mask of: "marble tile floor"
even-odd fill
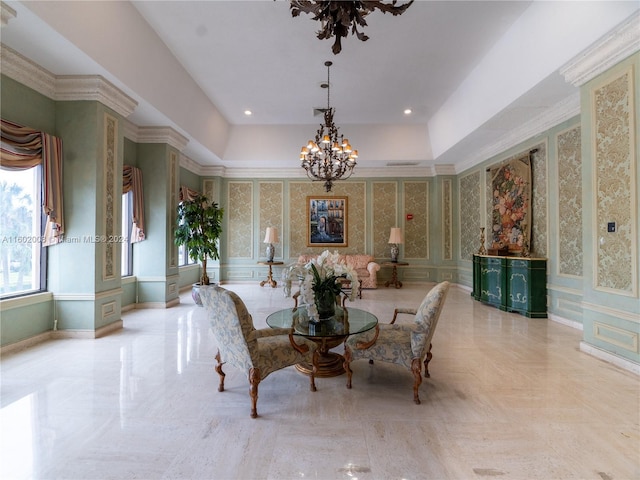
[[[567,479],[628,480],[640,478],[640,377],[578,351],[582,332],[546,319],[530,319],[473,302],[467,290],[452,287],[434,338],[431,378],[421,384],[421,406],[412,402],[412,374],[399,366],[355,361],[352,391],[345,388],[346,376],[317,379],[318,392],[309,392],[308,379],[291,367],[272,374],[260,384],[257,420],[251,419],[247,377],[230,367],[226,369],[226,392],[217,392],[218,377],[214,370],[216,345],[208,326],[205,310],[194,305],[188,292],[181,295],[181,305],[165,310],[135,310],[123,314],[124,329],[98,340],[56,339],[1,358],[0,469],[1,479],[251,479]],[[417,306],[431,285],[406,283],[402,289],[367,290],[353,306],[374,312],[382,322],[390,321],[395,306]],[[282,290],[251,284],[228,284],[246,303],[258,328],[264,327],[267,313],[292,305]]]

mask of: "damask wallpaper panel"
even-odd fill
[[[386,182],[381,181],[372,183],[372,204],[374,232],[373,243],[373,255],[378,258],[390,258],[390,247],[388,243],[390,230],[392,227],[401,226],[397,224],[398,207],[397,182]]]
[[[116,228],[116,217],[115,208],[121,204],[116,199],[116,193],[122,190],[117,188],[117,183],[121,181],[122,174],[120,169],[116,168],[118,155],[117,148],[118,122],[116,118],[106,113],[104,115],[104,141],[103,161],[104,177],[103,182],[104,196],[105,200],[102,205],[104,222],[103,229],[106,238],[112,238],[120,229]],[[102,280],[110,280],[115,278],[117,268],[116,253],[118,253],[114,242],[104,242],[100,245],[102,252]]]
[[[228,258],[252,258],[253,254],[253,183],[242,181],[230,181],[228,185],[227,208],[224,210],[228,220],[227,243]]]
[[[425,181],[413,182],[404,182],[404,214],[413,214],[413,219],[405,221],[404,228],[404,257],[410,259],[429,259],[430,255],[429,248],[429,183]]]
[[[538,150],[532,156],[531,162],[532,170],[532,210],[531,243],[530,245],[532,256],[543,257],[548,257],[548,189],[547,185],[548,177],[547,167],[548,163],[548,153],[547,140],[535,146],[529,150]]]
[[[595,176],[594,215],[594,234],[595,274],[594,279],[596,289],[614,290],[627,295],[637,295],[637,240],[636,236],[638,216],[637,195],[635,188],[636,165],[635,152],[634,97],[633,93],[634,77],[634,70],[630,67],[617,76],[608,77],[599,87],[594,87],[591,92],[591,102],[593,113],[592,131],[594,172]],[[616,233],[608,233],[607,224],[612,221],[616,221]]]
[[[170,193],[170,204],[169,206],[171,214],[171,222],[175,222],[176,217],[175,213],[177,209],[178,201],[179,163],[177,151],[170,151],[169,162],[169,182],[168,189]],[[177,257],[178,249],[174,247],[175,237],[174,229],[170,227],[168,234],[169,238],[168,243],[171,247],[169,250],[169,267],[177,268],[178,261]]]
[[[258,241],[260,242],[259,253],[259,257],[266,256],[266,246],[263,242],[267,227],[275,227],[278,231],[279,242],[274,244],[275,250],[274,258],[278,259],[283,257],[284,240],[283,235],[283,182],[259,182],[259,216],[260,230],[258,236]]]
[[[453,257],[453,237],[452,204],[452,180],[446,178],[442,183],[442,232],[443,254],[443,260],[451,260]]]
[[[556,138],[557,176],[558,201],[556,207],[556,213],[558,220],[558,234],[556,239],[556,250],[558,254],[558,274],[577,277],[583,275],[583,246],[582,242],[583,220],[582,183],[581,127],[577,126],[565,131],[558,133]]]
[[[480,248],[480,240],[481,214],[480,210],[481,200],[481,173],[477,171],[460,179],[459,197],[460,213],[460,259],[465,260],[472,260],[473,256]]]
[[[338,182],[333,185],[332,191],[327,195],[321,182],[289,182],[290,245],[289,256],[294,259],[301,254],[321,253],[327,247],[307,247],[307,214],[305,206],[307,196],[316,195],[320,197],[333,196],[347,196],[348,220],[347,247],[335,248],[339,253],[366,253],[366,190],[364,182]]]

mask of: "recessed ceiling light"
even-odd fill
[[[250,110],[245,110],[244,113],[246,116],[250,116],[252,115],[252,111]]]
[[[406,115],[410,115],[412,112],[412,110],[408,108],[404,110],[404,114]]]

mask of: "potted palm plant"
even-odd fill
[[[175,230],[175,244],[179,246],[184,245],[190,258],[203,264],[199,283],[193,285],[192,296],[198,305],[202,306],[199,295],[199,285],[209,285],[209,278],[207,274],[207,258],[215,260],[219,259],[218,241],[221,234],[223,211],[215,202],[210,202],[203,194],[198,194],[195,198],[181,202],[177,208],[177,226]]]

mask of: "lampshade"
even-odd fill
[[[402,238],[401,229],[398,227],[392,227],[390,232],[390,236],[388,242],[390,244],[402,244],[403,242]]]
[[[263,243],[278,243],[278,235],[277,228],[273,227],[267,227],[266,232],[265,238]]]

